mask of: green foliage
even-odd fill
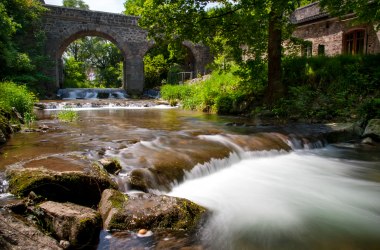
[[[359,106],[359,111],[360,117],[361,117],[366,121],[367,121],[374,118],[380,118],[380,98],[379,96],[376,98],[366,98],[364,102]]]
[[[332,15],[341,16],[354,12],[358,18],[352,21],[359,23],[373,23],[377,25],[377,29],[380,29],[379,20],[380,22],[380,17],[379,13],[380,7],[380,1],[378,0],[367,1],[349,0],[342,1],[340,0],[321,0],[320,3],[321,6],[329,11]]]
[[[210,78],[197,83],[180,85],[164,85],[161,89],[161,94],[162,98],[170,102],[179,101],[182,103],[183,108],[193,110],[223,114],[235,114],[244,112],[248,105],[243,105],[244,103],[248,103],[252,101],[251,92],[247,92],[245,91],[244,83],[241,82],[241,78],[237,74],[238,68],[237,66],[233,66],[230,71],[224,71],[220,72],[214,71],[210,77]]]
[[[68,58],[64,58],[64,71],[65,75],[64,82],[64,86],[68,88],[83,88],[88,87],[87,77],[86,77],[84,64],[83,62],[79,62],[74,59],[74,57],[66,57]]]
[[[165,79],[167,74],[168,69],[168,65],[167,60],[163,57],[165,56],[161,54],[154,56],[147,54],[144,58],[145,87],[150,88],[156,86],[161,83],[162,79]]]
[[[19,85],[15,83],[11,82],[0,82],[0,107],[5,110],[9,112],[13,107],[23,116],[28,113],[32,114],[34,104],[37,100],[36,96],[31,92],[27,88],[25,85]]]
[[[75,41],[68,46],[64,54],[65,68],[65,74],[64,87],[83,87],[87,88],[96,87],[105,87],[116,88],[122,86],[122,69],[121,65],[123,60],[123,57],[119,49],[109,41],[99,37],[85,37]],[[93,71],[95,75],[95,79],[91,80],[91,83],[87,78],[87,72],[91,71]]]
[[[36,118],[35,114],[29,112],[25,112],[24,115],[24,119],[25,123],[28,128],[31,128],[32,124],[36,119]]]
[[[68,7],[84,9],[89,10],[89,6],[82,0],[63,0],[63,5],[64,7]]]
[[[67,108],[63,108],[65,109],[60,111],[56,114],[56,118],[61,121],[64,122],[73,122],[77,120],[78,118],[79,117],[77,112],[72,109],[68,107]]]
[[[380,61],[380,55],[353,56],[343,55],[333,57],[291,58],[285,58],[283,63],[284,71],[283,79],[288,88],[288,92],[287,96],[276,104],[275,110],[281,116],[290,116],[308,118],[324,119],[328,120],[333,118],[340,119],[361,118],[365,120],[379,116],[378,109],[380,93],[380,66],[378,62]]]
[[[46,81],[47,77],[41,73],[41,69],[51,62],[43,54],[45,35],[41,27],[40,16],[46,9],[41,5],[40,1],[32,0],[0,0],[0,80],[7,79],[15,82],[27,84],[32,88],[37,88],[41,83]]]
[[[151,88],[159,86],[163,83],[167,82],[171,84],[177,84],[179,81],[178,75],[177,73],[182,71],[193,72],[192,63],[193,63],[191,51],[186,47],[181,44],[175,43],[168,44],[164,43],[151,48],[144,57],[145,88]]]
[[[132,15],[139,16],[141,15],[143,11],[143,7],[145,2],[145,0],[126,0],[124,4],[125,9],[124,14],[128,15]]]
[[[247,60],[258,61],[253,64],[268,67],[266,80],[268,84],[266,93],[269,99],[282,95],[284,90],[281,80],[281,42],[290,36],[292,27],[289,16],[296,8],[309,1],[268,0],[262,1],[249,0],[245,1],[219,1],[214,8],[207,8],[209,3],[216,3],[212,0],[201,1],[183,0],[175,1],[153,0],[146,0],[139,24],[148,30],[149,36],[159,44],[163,41],[180,41],[189,40],[195,42],[200,42],[209,46],[217,56],[226,55],[233,58],[244,67]],[[260,75],[260,80],[264,79]]]

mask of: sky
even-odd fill
[[[124,9],[124,4],[125,0],[84,0],[85,3],[89,5],[90,10],[102,11],[106,12],[117,13],[121,13]],[[62,1],[64,0],[45,0],[45,3],[48,4],[62,6]]]

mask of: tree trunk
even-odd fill
[[[282,40],[281,17],[277,13],[271,12],[269,22],[269,27],[268,34],[269,32],[268,45],[268,85],[266,91],[264,100],[265,104],[271,106],[273,103],[275,101],[282,97],[284,93],[284,87],[282,83],[281,53],[282,48],[281,44]]]

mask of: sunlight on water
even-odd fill
[[[375,249],[370,245],[363,248],[363,244],[371,242],[379,243],[380,227],[380,184],[355,178],[356,174],[361,169],[356,162],[340,161],[333,158],[327,158],[303,152],[295,152],[288,154],[272,154],[266,157],[256,157],[243,160],[213,174],[195,179],[188,175],[188,181],[174,188],[169,195],[187,198],[210,209],[213,213],[203,233],[204,240],[214,249],[345,249],[353,249],[352,246],[359,246],[359,249]]]

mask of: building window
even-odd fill
[[[311,57],[312,55],[312,43],[310,42],[303,44],[301,48],[302,48],[301,54],[303,55],[301,56],[307,57]]]
[[[365,31],[363,30],[355,30],[351,32],[346,34],[345,37],[344,44],[345,52],[348,54],[353,54],[351,55],[358,54],[362,54],[364,53],[365,35]]]
[[[325,55],[325,45],[319,44],[318,47],[318,55]]]

